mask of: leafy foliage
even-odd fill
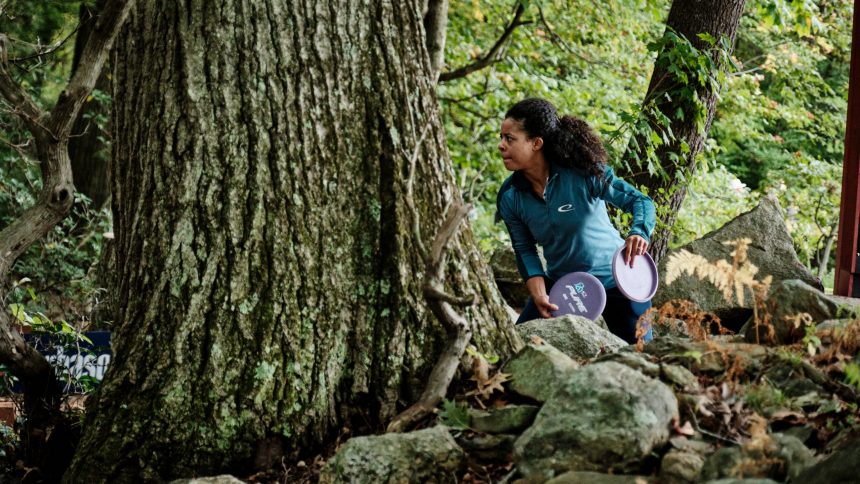
[[[673,94],[681,100],[692,95],[691,87],[703,83],[722,86],[721,99],[699,166],[703,169],[686,183],[692,190],[680,212],[674,229],[673,247],[688,242],[753,206],[764,193],[775,193],[788,213],[790,232],[801,260],[812,270],[824,266],[823,275],[828,276],[834,255],[824,253],[829,239],[835,235],[844,131],[853,3],[849,0],[750,0],[741,21],[733,57],[721,60],[737,66],[732,73],[713,75],[712,58],[662,27],[670,1],[606,0],[569,6],[568,1],[529,1],[523,19],[532,22],[515,30],[501,62],[467,77],[439,85],[438,92],[445,120],[449,148],[465,197],[476,206],[472,224],[486,252],[508,242],[504,227],[493,224],[494,194],[506,174],[496,155],[497,129],[506,108],[527,95],[550,98],[562,112],[582,117],[603,134],[615,168],[636,161],[621,159],[635,133],[646,145],[642,169],[660,170],[649,156],[672,139],[663,122],[653,126],[645,122],[649,117],[658,119],[653,103],[642,102],[658,50],[670,47],[660,62],[685,80]],[[517,2],[459,0],[451,2],[446,59],[449,70],[470,63],[494,44]],[[722,48],[720,39],[706,39],[713,50]]]
[[[465,430],[470,428],[471,420],[468,410],[468,405],[464,403],[458,403],[455,401],[444,399],[442,403],[442,410],[439,411],[439,418],[442,424],[455,429]]]
[[[27,302],[35,313],[44,313],[49,320],[87,320],[102,292],[89,276],[90,270],[98,260],[106,234],[110,238],[111,224],[109,211],[95,207],[85,196],[76,193],[72,214],[55,227],[44,237],[34,244],[17,260],[12,272],[13,279],[28,279],[33,290],[42,296],[38,301],[19,298],[16,292],[8,296],[11,303]],[[9,55],[16,81],[43,107],[54,101],[70,75],[79,7],[85,2],[71,0],[42,2],[11,1],[3,2],[0,12],[3,30],[9,37]],[[22,127],[17,117],[4,106],[0,104],[0,127],[4,128],[0,140],[0,227],[5,227],[32,205],[42,185],[40,169],[29,133]],[[109,95],[96,91],[87,102],[109,103]],[[89,120],[103,127],[109,121],[101,114]]]

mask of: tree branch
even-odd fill
[[[531,21],[520,21],[520,18],[524,12],[524,8],[522,4],[518,2],[514,15],[510,22],[500,37],[487,53],[471,64],[464,66],[453,71],[444,72],[439,75],[439,82],[445,82],[460,78],[465,77],[474,72],[484,68],[500,60],[502,48],[515,30],[519,26],[531,23]]]
[[[447,393],[448,388],[455,374],[472,334],[471,326],[465,318],[453,309],[451,304],[445,299],[456,299],[433,287],[441,282],[433,281],[433,274],[444,274],[444,269],[431,268],[424,276],[429,279],[425,284],[424,293],[431,311],[447,330],[447,342],[427,380],[427,384],[418,401],[395,417],[387,427],[387,432],[400,432],[407,431],[435,410]],[[434,244],[444,237],[441,231],[437,235]],[[469,302],[473,302],[477,299],[473,296]],[[457,211],[456,205],[452,211]],[[450,240],[449,236],[444,240]]]
[[[600,60],[596,60],[592,59],[573,48],[558,34],[554,30],[545,17],[543,10],[539,2],[537,6],[540,20],[546,29],[550,34],[550,38],[563,49],[572,54],[589,63],[603,65],[612,68],[616,68],[617,66],[611,64]]]
[[[134,0],[112,0],[105,7],[85,48],[79,65],[50,114],[43,112],[11,76],[5,46],[5,36],[0,33],[0,94],[22,120],[33,136],[43,178],[43,187],[37,198],[37,203],[0,232],[0,282],[5,282],[9,272],[16,259],[33,243],[38,240],[67,215],[73,203],[74,188],[67,147],[72,125],[82,104],[91,91],[105,62],[111,45]]]
[[[43,130],[41,121],[45,114],[39,108],[19,84],[12,78],[9,66],[9,62],[7,54],[7,49],[8,37],[4,34],[0,32],[0,95],[6,102],[11,107],[11,111],[21,119],[29,131],[35,135]]]
[[[445,250],[471,208],[457,201],[449,208],[446,218],[435,235],[431,250],[427,253],[418,228],[419,214],[413,199],[412,188],[415,165],[426,131],[418,140],[415,150],[409,159],[410,171],[406,181],[407,187],[406,205],[412,216],[413,223],[413,236],[416,240],[415,244],[426,264],[423,291],[429,307],[439,322],[446,328],[447,342],[427,380],[427,384],[418,401],[396,416],[387,427],[387,432],[400,432],[408,430],[428,415],[433,412],[445,396],[458,367],[463,354],[472,334],[471,326],[465,318],[453,309],[452,305],[465,306],[474,304],[477,298],[474,294],[460,299],[444,292],[445,270]]]
[[[84,101],[91,91],[107,58],[110,47],[129,11],[134,0],[109,0],[83,50],[79,65],[50,113],[42,112],[19,84],[12,78],[5,46],[7,36],[0,34],[0,96],[22,120],[32,135],[42,174],[42,187],[35,204],[0,232],[0,287],[5,285],[14,262],[33,243],[41,238],[67,216],[73,204],[74,191],[68,145],[71,128]],[[9,365],[14,374],[25,382],[25,412],[27,418],[24,430],[27,464],[40,470],[47,481],[58,481],[71,459],[72,448],[62,439],[72,434],[60,431],[71,423],[60,413],[58,384],[49,364],[41,355],[27,344],[9,319],[6,308],[0,303],[0,362]]]
[[[429,260],[427,260],[428,274],[433,274],[439,280],[443,279],[442,275],[444,270],[445,254],[445,248],[452,237],[456,234],[460,224],[471,209],[471,205],[464,205],[460,203],[456,203],[449,208],[446,219],[438,230],[429,254]]]
[[[412,155],[409,158],[409,173],[406,182],[406,189],[405,200],[406,206],[410,208],[412,219],[412,234],[417,250],[422,261],[426,264],[429,256],[426,248],[423,242],[420,229],[420,217],[414,203],[414,176],[416,169],[417,160],[420,154],[420,149],[423,142],[429,131],[429,125],[421,134],[415,145]]]
[[[108,56],[112,43],[129,12],[134,0],[110,0],[99,15],[94,28],[87,43],[82,52],[79,63],[71,79],[60,96],[52,112],[48,125],[56,139],[64,139],[68,137],[81,106],[94,87],[104,64]]]

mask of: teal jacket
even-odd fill
[[[606,288],[615,287],[611,266],[613,254],[625,242],[609,220],[605,201],[633,215],[633,219],[629,235],[640,235],[648,241],[656,222],[655,207],[652,200],[621,179],[615,177],[611,168],[606,167],[602,179],[579,170],[560,167],[551,164],[549,179],[544,192],[544,201],[534,193],[523,173],[515,172],[502,184],[497,197],[497,213],[505,221],[516,256],[519,271],[524,279],[544,275],[555,280],[570,272],[587,272],[598,278]],[[547,267],[544,272],[535,244],[542,246]]]

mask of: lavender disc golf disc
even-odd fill
[[[657,291],[659,277],[656,265],[648,253],[635,256],[632,267],[625,263],[625,245],[622,245],[615,253],[612,264],[612,272],[618,288],[629,300],[636,302],[645,302],[651,299]]]
[[[597,319],[603,312],[606,302],[606,293],[604,287],[598,279],[590,274],[583,272],[574,272],[561,277],[553,286],[549,294],[549,301],[560,308],[552,313],[554,317],[570,314],[585,317],[593,321]]]

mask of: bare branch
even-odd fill
[[[537,6],[541,23],[550,34],[550,38],[563,49],[589,63],[603,65],[614,69],[618,66],[599,60],[593,59],[573,48],[558,34],[555,31],[546,19],[541,5],[537,2]]]
[[[443,302],[445,302],[454,306],[459,306],[464,307],[474,305],[477,301],[477,296],[473,294],[469,296],[459,298],[449,294],[434,286],[425,286],[423,292],[426,298]]]
[[[427,380],[427,384],[418,401],[395,417],[388,426],[386,432],[402,432],[408,430],[432,412],[445,396],[470,339],[472,339],[472,327],[466,319],[451,307],[452,305],[465,306],[477,303],[477,297],[473,295],[465,298],[459,298],[449,295],[442,289],[445,278],[445,247],[456,233],[461,221],[469,211],[469,206],[455,201],[448,211],[448,215],[437,232],[430,257],[426,258],[427,270],[424,274],[424,295],[433,314],[445,328],[448,335],[448,340]],[[412,206],[414,218],[419,216]]]
[[[420,230],[420,216],[414,202],[414,177],[416,169],[417,160],[420,154],[420,149],[430,129],[429,125],[421,134],[415,145],[413,152],[409,160],[409,173],[406,182],[406,187],[405,202],[411,213],[412,217],[412,226],[413,238],[422,261],[426,264],[428,259],[428,252],[423,242]]]
[[[99,15],[95,26],[81,55],[79,63],[71,79],[59,98],[56,105],[52,111],[48,126],[56,139],[66,139],[69,135],[81,106],[94,87],[108,55],[112,43],[129,12],[134,0],[112,0],[107,3]]]
[[[7,47],[8,37],[4,34],[0,33],[0,96],[10,105],[12,112],[20,118],[28,129],[36,136],[42,133],[41,120],[45,114],[33,101],[23,88],[12,78],[7,55]]]
[[[518,2],[514,15],[510,22],[500,37],[487,53],[471,64],[457,69],[453,71],[446,72],[439,74],[439,82],[444,82],[464,77],[470,74],[493,64],[501,59],[501,50],[517,27],[531,23],[531,21],[520,21],[520,18],[524,12],[524,8],[522,4]]]
[[[447,216],[437,233],[430,252],[430,259],[427,266],[441,267],[444,256],[444,250],[449,241],[456,233],[460,224],[471,209],[471,205],[465,205],[456,203],[449,208]]]
[[[467,321],[456,313],[445,303],[441,303],[437,308],[447,313],[449,317],[455,317],[457,329],[448,332],[448,341],[430,375],[427,381],[427,385],[416,403],[395,417],[386,429],[387,432],[402,432],[408,430],[434,411],[447,393],[447,390],[459,364],[461,358],[471,337],[471,330]]]
[[[80,25],[79,25],[62,39],[54,43],[53,46],[45,50],[37,49],[37,51],[31,55],[9,59],[9,62],[13,63],[17,63],[33,59],[37,59],[52,54],[61,48],[70,39],[78,32]]]

